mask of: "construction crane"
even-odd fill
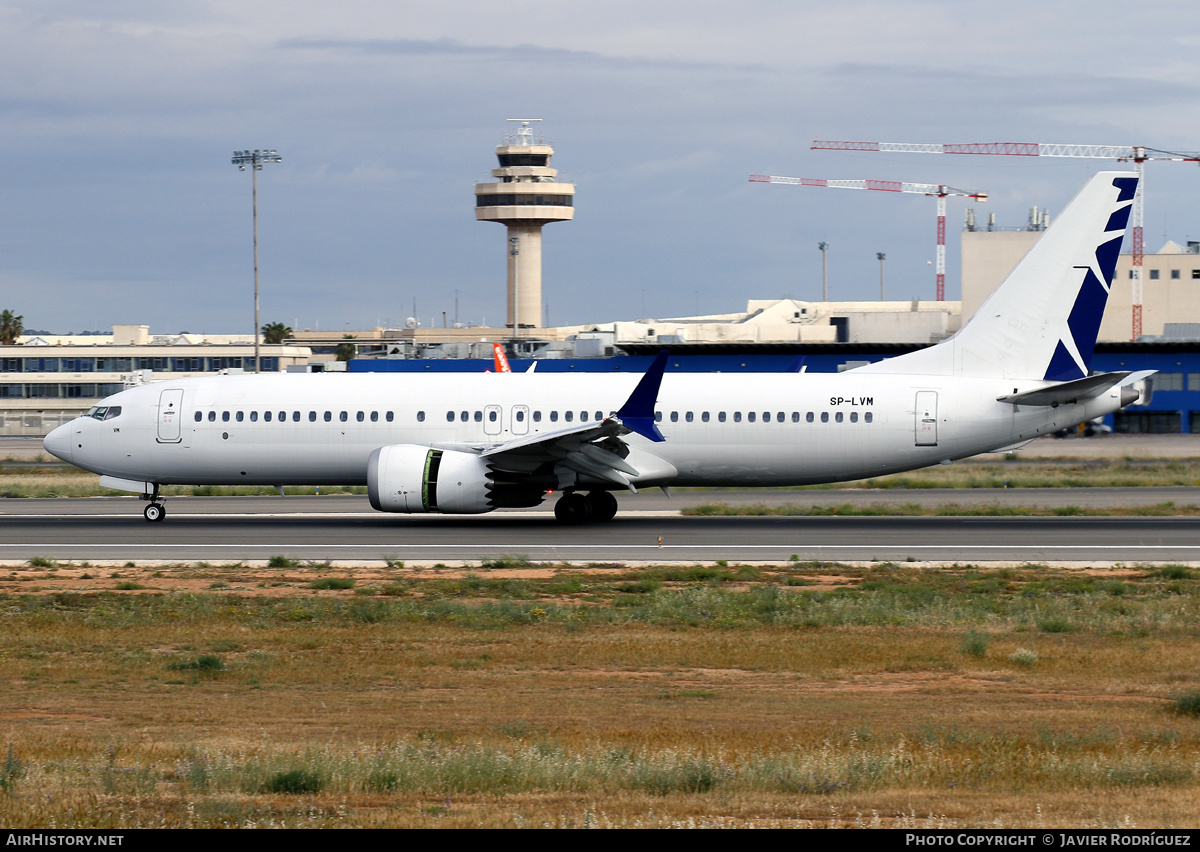
[[[1112,159],[1134,163],[1138,179],[1131,215],[1132,237],[1132,338],[1135,342],[1141,335],[1143,302],[1142,286],[1144,205],[1144,162],[1150,161],[1200,162],[1200,154],[1171,152],[1142,146],[1112,146],[1034,143],[965,143],[961,144],[856,142],[814,140],[811,150],[871,151],[889,153],[918,153]]]
[[[946,197],[959,196],[972,198],[982,202],[986,201],[988,196],[986,192],[956,189],[945,185],[876,180],[829,180],[767,175],[751,175],[749,180],[753,182],[782,184],[920,194],[937,197],[936,301],[945,301],[945,229]]]

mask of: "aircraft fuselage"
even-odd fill
[[[366,484],[368,457],[378,447],[402,444],[473,450],[606,417],[628,396],[639,376],[608,374],[516,374],[375,374],[236,376],[155,382],[106,398],[101,407],[121,407],[121,415],[104,420],[84,416],[61,427],[47,439],[47,449],[87,470],[120,479],[161,484]],[[839,374],[669,374],[662,382],[655,413],[665,441],[656,444],[637,434],[628,437],[637,485],[795,485],[861,479],[962,458],[1016,444],[1119,409],[1119,389],[1079,403],[1056,406],[1013,406],[996,398],[1041,386],[1040,382],[931,376],[859,375],[852,371]],[[583,478],[581,486],[612,488],[612,484]]]

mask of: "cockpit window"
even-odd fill
[[[121,406],[94,406],[88,410],[84,416],[93,418],[101,421],[113,419],[119,416],[122,410]]]

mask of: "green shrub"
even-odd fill
[[[265,791],[273,793],[294,794],[316,793],[322,789],[323,785],[319,776],[314,773],[303,770],[293,770],[291,771],[278,773],[271,778],[264,786]]]
[[[988,647],[990,640],[990,636],[985,632],[978,631],[973,628],[963,637],[962,650],[964,654],[978,658],[982,658],[986,656]]]
[[[1037,653],[1030,649],[1024,648],[1018,648],[1008,656],[1009,661],[1017,665],[1028,667],[1034,665],[1039,661],[1039,657]]]
[[[1191,690],[1176,696],[1173,700],[1173,705],[1176,712],[1189,715],[1200,715],[1200,690]]]
[[[225,671],[225,664],[219,657],[212,655],[201,655],[194,660],[182,661],[168,664],[167,669],[173,671],[192,671],[205,674],[215,674]]]

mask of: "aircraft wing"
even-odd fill
[[[655,359],[625,403],[619,410],[600,421],[581,424],[553,432],[525,436],[481,449],[481,454],[500,468],[518,474],[532,474],[549,466],[556,470],[560,467],[578,474],[603,480],[636,491],[629,477],[637,477],[644,473],[627,460],[631,450],[622,437],[636,432],[657,443],[665,440],[655,424],[654,409],[668,354],[664,349]]]
[[[630,448],[620,437],[632,432],[614,415],[596,423],[582,424],[576,428],[517,439],[485,449],[482,454],[502,469],[533,472],[549,462],[555,467],[561,466],[575,473],[603,480],[636,491],[629,477],[638,477],[642,473],[626,460]]]

